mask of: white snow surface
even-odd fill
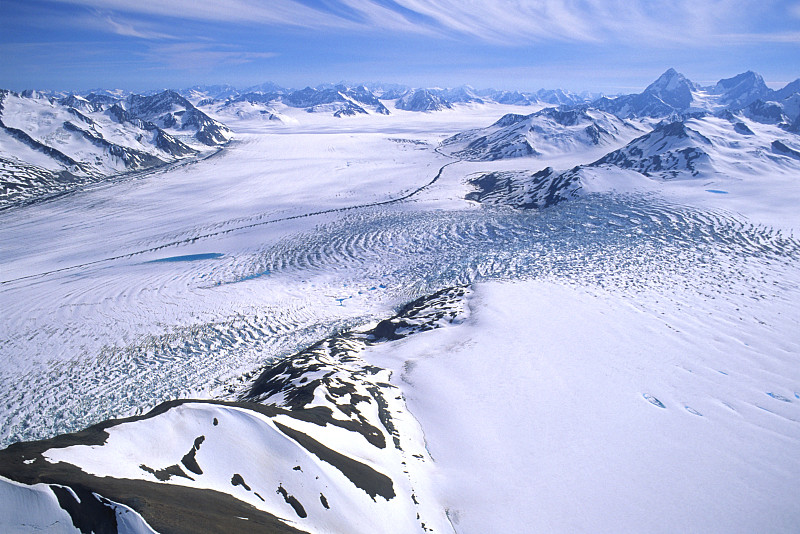
[[[442,508],[432,498],[417,507],[410,497],[413,492],[408,476],[402,471],[413,468],[397,459],[403,452],[391,446],[379,450],[352,432],[333,426],[320,426],[284,415],[271,418],[253,411],[235,407],[188,402],[152,418],[119,425],[108,430],[109,436],[105,444],[98,446],[74,446],[44,452],[46,460],[54,463],[62,461],[77,465],[85,472],[99,476],[129,479],[156,480],[141,465],[157,470],[182,462],[181,458],[190,450],[198,437],[203,436],[194,456],[203,474],[188,472],[190,478],[172,477],[169,483],[227,493],[290,524],[311,532],[345,532],[360,533],[389,532],[404,533],[421,532],[417,512],[425,518],[431,532],[451,532]],[[394,494],[390,500],[379,494],[373,498],[354,484],[341,472],[302,447],[276,427],[276,422],[306,434],[322,444],[387,476],[392,480]],[[307,517],[299,517],[291,505],[278,495],[279,487],[298,500]],[[245,484],[233,485],[232,480],[237,474]],[[328,506],[322,504],[321,494]]]
[[[40,483],[31,485],[21,484],[0,476],[0,530],[5,534],[23,534],[33,532],[41,532],[49,534],[78,534],[82,531],[73,525],[72,519],[66,511],[60,507],[57,498],[49,485]],[[126,506],[116,503],[110,503],[116,514],[118,534],[157,534],[140,515]],[[73,492],[66,488],[73,496]]]
[[[4,533],[13,534],[20,534],[39,531],[51,534],[75,534],[81,532],[73,524],[71,519],[67,512],[59,506],[56,496],[46,484],[25,485],[0,477],[0,528]]]
[[[367,356],[368,361],[395,370],[395,382],[404,389],[410,409],[420,422],[438,471],[439,489],[457,533],[490,532],[793,532],[800,519],[795,497],[800,489],[800,459],[795,453],[800,434],[800,373],[796,362],[800,343],[798,333],[797,292],[739,303],[733,294],[702,298],[684,291],[629,293],[543,282],[478,284],[470,319],[462,325],[409,338],[394,346],[375,347]],[[655,397],[663,408],[647,401]]]

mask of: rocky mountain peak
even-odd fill
[[[645,89],[644,93],[658,97],[665,103],[679,109],[686,109],[690,107],[693,99],[692,91],[696,88],[694,84],[683,75],[677,72],[673,67],[666,71],[656,80]]]

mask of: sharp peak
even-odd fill
[[[683,74],[671,67],[665,71],[648,86],[650,87],[655,86],[675,80],[684,81],[684,80],[690,84],[693,83]]]
[[[685,75],[679,72],[674,68],[670,67],[659,76],[656,81],[663,79],[676,78],[676,77],[685,79],[689,80]]]
[[[673,68],[669,68],[654,81],[648,85],[644,92],[649,93],[656,92],[657,95],[665,88],[672,86],[688,86],[689,90],[695,89],[697,85],[681,73],[680,73]]]

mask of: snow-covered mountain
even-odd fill
[[[626,146],[609,154],[590,165],[594,167],[611,166],[623,169],[631,169],[645,176],[665,179],[722,176],[731,178],[768,173],[779,174],[800,172],[800,167],[794,155],[800,147],[800,137],[786,132],[779,128],[756,123],[740,116],[719,117],[705,116],[682,121],[661,123],[651,132],[634,140]]]
[[[581,188],[580,178],[576,172],[557,172],[552,167],[548,167],[535,173],[520,171],[498,171],[482,173],[470,177],[466,182],[474,189],[465,196],[466,200],[478,202],[485,205],[506,206],[521,209],[542,209],[547,208],[574,197],[578,194]]]
[[[388,109],[369,90],[362,86],[352,88],[337,84],[334,88],[318,89],[309,87],[283,95],[280,100],[291,107],[304,108],[310,112],[324,111],[331,112],[337,117],[360,114],[368,114],[367,109],[378,114],[389,114]]]
[[[699,90],[698,86],[676,71],[670,68],[651,84],[641,93],[625,95],[613,98],[603,97],[592,102],[590,106],[597,109],[612,113],[620,117],[663,117],[675,113],[681,113],[689,110],[694,100],[694,93]]]
[[[558,106],[579,105],[593,100],[593,95],[587,92],[579,94],[574,93],[560,89],[540,89],[535,93],[530,96],[531,100],[536,102]]]
[[[245,389],[231,387],[228,399],[170,401],[141,416],[103,422],[82,431],[38,442],[18,443],[0,452],[0,483],[0,502],[15,503],[14,513],[30,524],[72,523],[83,532],[184,533],[211,532],[258,532],[443,533],[453,531],[442,507],[434,499],[429,481],[431,460],[418,424],[408,411],[401,391],[389,382],[391,372],[367,363],[359,357],[364,349],[465,320],[470,314],[465,306],[466,287],[452,287],[411,302],[394,315],[368,328],[335,335],[262,369],[255,377],[244,377]]]
[[[696,176],[703,172],[710,172],[710,158],[708,152],[712,146],[712,142],[696,130],[686,126],[685,122],[664,122],[649,133],[636,139],[623,148],[612,152],[597,161],[596,165],[608,164],[627,169],[632,169],[646,176],[658,176],[663,178],[687,175]]]
[[[94,88],[81,93],[82,94],[93,94],[102,97],[107,97],[112,99],[115,101],[122,100],[126,98],[132,94],[133,92],[123,89]]]
[[[120,98],[106,94],[102,92],[91,92],[80,98],[84,98],[97,107],[102,108],[105,106],[109,106],[121,100]]]
[[[701,114],[684,120],[663,120],[650,131],[591,163],[560,171],[549,168],[539,171],[498,171],[482,173],[465,181],[473,190],[466,194],[465,199],[488,204],[524,208],[543,208],[582,194],[588,175],[595,189],[612,190],[624,174],[623,183],[696,179],[730,181],[747,181],[759,176],[800,176],[800,137],[785,128],[784,115],[772,124],[765,124],[765,120],[753,120],[742,113],[737,114],[727,111],[718,115]],[[514,157],[517,145],[504,142],[495,146],[504,148],[505,152],[494,152],[502,157]],[[454,156],[465,158],[475,153],[467,150],[453,152]],[[505,119],[513,125],[524,118],[511,116]],[[479,153],[491,157],[493,153]]]
[[[271,82],[266,83],[239,90],[228,85],[208,86],[196,86],[182,90],[180,94],[199,106],[218,105],[224,102],[230,108],[241,102],[264,105],[267,112],[278,114],[275,104],[279,103],[313,112],[334,113],[337,117],[371,113],[388,114],[390,110],[380,101],[394,101],[394,108],[410,111],[430,112],[451,109],[453,104],[484,104],[493,103],[511,105],[523,105],[546,104],[558,106],[583,104],[592,100],[590,93],[577,94],[559,89],[551,90],[541,89],[536,92],[525,92],[489,89],[478,90],[468,85],[451,88],[412,88],[399,84],[350,84],[342,82],[337,84],[323,84],[298,90],[287,89]]]
[[[591,102],[590,106],[624,117],[651,117],[658,118],[698,112],[720,112],[724,110],[739,110],[759,101],[781,100],[797,92],[800,85],[797,81],[778,91],[769,89],[760,75],[750,71],[722,80],[709,87],[703,87],[691,81],[671,67],[641,93],[624,95],[612,98],[604,97]]]
[[[396,100],[403,97],[407,94],[412,91],[412,89],[404,86],[397,87],[390,87],[384,90],[380,90],[377,94],[381,100]]]
[[[223,112],[228,112],[232,109],[237,109],[240,113],[241,103],[248,103],[260,106],[265,113],[270,113],[277,119],[276,104],[283,104],[290,107],[304,109],[310,113],[330,113],[337,117],[350,116],[373,113],[385,115],[390,113],[383,103],[369,90],[363,86],[351,87],[339,84],[329,87],[306,88],[294,91],[288,91],[272,84],[262,84],[225,101]],[[202,105],[213,104],[217,102],[213,100],[200,101]]]
[[[87,96],[71,95],[58,100],[33,93],[18,94],[10,91],[0,91],[0,156],[4,170],[0,176],[0,201],[4,205],[69,190],[79,184],[99,180],[114,174],[151,168],[201,153],[224,144],[230,139],[231,133],[225,126],[211,119],[178,94],[168,91],[151,96],[132,95],[121,101],[109,95],[91,93]]]
[[[574,94],[560,89],[552,90],[541,89],[535,93],[492,89],[476,90],[469,86],[462,86],[451,89],[418,89],[413,91],[395,92],[384,93],[381,98],[386,99],[397,99],[396,108],[414,111],[437,111],[451,108],[452,104],[467,103],[482,104],[494,102],[499,104],[516,105],[523,105],[546,104],[558,106],[565,105],[575,105],[584,103],[589,99],[584,96]]]
[[[425,112],[438,111],[445,109],[452,109],[451,103],[432,90],[424,89],[418,89],[409,92],[396,100],[395,107],[398,109],[409,111]]]
[[[770,101],[756,100],[740,111],[742,114],[754,121],[766,124],[773,124],[793,133],[800,133],[800,92],[795,92],[784,98],[779,100],[775,99]]]
[[[474,103],[481,104],[486,103],[484,99],[476,93],[475,89],[468,85],[464,85],[459,87],[449,89],[431,90],[430,91],[440,97],[441,99],[450,103]]]
[[[186,98],[196,105],[200,102],[207,99],[218,100],[224,100],[238,96],[242,93],[236,88],[228,84],[220,84],[216,85],[197,85],[177,91],[180,95]],[[256,89],[250,89],[249,91]]]
[[[543,89],[535,93],[483,90],[465,86],[448,89],[407,89],[403,86],[329,84],[292,91],[268,82],[241,91],[229,85],[195,86],[179,93],[169,90],[143,96],[118,90],[54,96],[34,91],[19,93],[3,92],[2,136],[5,200],[20,200],[71,189],[75,184],[122,172],[150,168],[224,144],[232,134],[221,122],[211,119],[200,107],[225,122],[230,118],[258,118],[268,121],[293,122],[284,112],[288,107],[334,115],[338,117],[390,113],[386,100],[393,100],[397,109],[424,112],[452,109],[454,104],[482,105],[492,103],[520,105],[551,103],[561,107],[560,111],[543,111],[527,116],[506,116],[488,128],[461,133],[445,141],[445,149],[461,158],[483,160],[573,152],[584,147],[618,147],[655,123],[655,119],[684,120],[710,113],[722,118],[727,113],[796,133],[800,130],[800,79],[775,92],[769,89],[758,74],[749,71],[703,88],[671,68],[640,93],[610,98],[604,97],[585,103],[590,95]]]
[[[509,158],[560,154],[625,142],[642,132],[641,127],[606,112],[591,110],[547,108],[529,115],[507,114],[489,127],[460,133],[443,141],[443,149],[457,157],[470,160],[486,161]]]
[[[200,100],[199,105],[203,111],[224,123],[232,123],[236,120],[258,120],[277,123],[282,123],[286,121],[286,117],[279,110],[279,106],[273,98],[269,97],[264,101],[261,95],[249,93],[228,101]]]
[[[484,172],[466,181],[473,190],[466,195],[467,200],[525,208],[547,207],[580,193],[587,172],[610,188],[618,171],[633,172],[645,179],[665,180],[718,177],[726,179],[747,179],[748,175],[800,173],[800,137],[795,135],[800,129],[800,83],[795,82],[776,92],[768,89],[760,76],[752,72],[721,80],[712,87],[701,87],[670,68],[640,94],[597,99],[589,105],[548,108],[530,115],[506,115],[488,128],[466,131],[442,141],[442,150],[461,159],[481,161],[587,152],[591,148],[607,146],[612,150],[592,163],[561,172],[550,168],[539,171],[504,171]],[[652,127],[654,118],[663,118]]]
[[[227,127],[209,117],[195,107],[187,100],[174,91],[166,91],[150,96],[131,95],[125,102],[124,107],[120,106],[113,107],[109,110],[122,122],[143,121],[147,124],[153,124],[166,130],[189,133],[194,139],[207,146],[217,146],[225,143],[230,139],[231,133]]]
[[[268,81],[248,87],[240,93],[251,93],[274,94],[283,94],[288,93],[293,91],[289,88],[285,87],[273,82]]]
[[[767,87],[762,77],[756,73],[749,71],[730,78],[720,80],[715,86],[707,89],[710,94],[718,97],[718,104],[730,109],[740,109],[758,100],[767,100],[774,96],[774,92]]]
[[[483,97],[501,104],[516,105],[529,105],[536,103],[537,99],[531,94],[518,91],[498,90],[490,89],[486,90],[476,92]]]

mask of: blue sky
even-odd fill
[[[294,87],[345,80],[397,82],[418,86],[470,86],[528,90],[557,87],[610,93],[639,91],[670,66],[699,83],[711,83],[747,70],[758,71],[773,88],[800,77],[800,1],[745,0],[211,0],[80,0],[34,1],[0,0],[0,87],[16,90],[28,89],[82,90],[99,87],[138,90],[222,83],[243,87],[268,81]]]

